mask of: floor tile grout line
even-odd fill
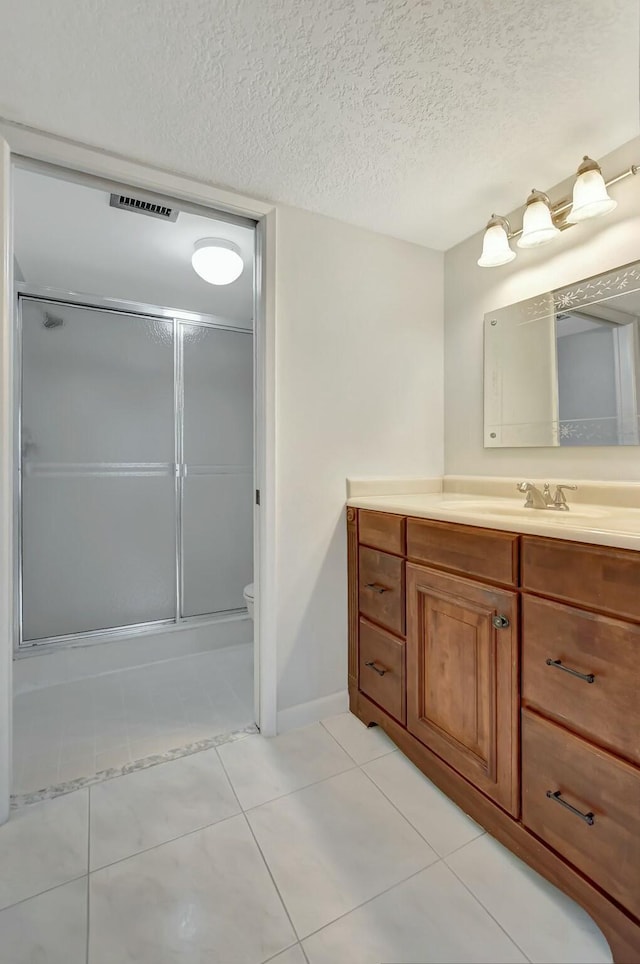
[[[272,882],[297,941],[301,944],[301,938],[295,925],[285,901],[264,853],[259,843],[246,813],[242,813],[250,833],[254,841],[262,859],[266,869]]]
[[[168,844],[173,843],[184,838],[208,829],[243,815],[241,810],[237,812],[209,823],[192,829],[176,836],[122,857],[108,863],[104,864],[89,871],[89,877],[123,862],[153,851]]]
[[[323,728],[343,751],[354,761],[355,765],[359,767],[364,765],[398,750],[398,747],[394,744],[392,748],[379,755],[361,763],[359,763],[355,758],[329,729],[325,725],[323,720],[318,721]]]
[[[259,843],[245,811],[241,810],[242,815],[258,850],[281,903],[296,939],[300,944],[300,937],[291,917],[288,909],[270,867]],[[240,807],[240,802],[230,777],[219,753],[218,754],[222,768]]]
[[[235,789],[219,752],[219,747],[212,747],[216,752],[228,783],[239,808],[237,812],[202,825],[148,847],[94,868],[89,864],[89,876],[102,870],[115,865],[124,861],[178,840],[241,815],[245,815],[250,812],[268,804],[284,798],[302,790],[322,783],[348,772],[352,772],[359,768],[356,766],[351,767],[347,770],[338,772],[313,783],[289,792],[278,797],[247,809],[246,811],[243,809]],[[80,789],[90,790],[90,787]],[[174,761],[170,760],[165,762],[169,763]],[[127,776],[131,774],[124,774],[121,776]],[[115,777],[112,779],[119,779],[119,777]],[[255,734],[249,734],[250,737]]]
[[[358,762],[355,759],[346,749],[329,729],[325,725],[323,720],[319,720],[318,722],[323,729],[340,748],[351,760],[353,760],[355,766],[359,766]]]
[[[301,941],[299,945],[304,958],[306,964],[310,964],[308,955]]]
[[[488,830],[486,830],[482,826],[482,833],[479,833],[478,836],[473,838],[473,840],[465,840],[465,842],[442,858],[443,860],[447,860],[455,854],[459,854],[461,850],[465,850],[465,847],[470,847],[472,843],[474,843],[482,837],[488,837],[492,840],[497,839],[491,836]],[[469,821],[474,818],[469,817]]]
[[[422,867],[412,873],[405,878],[395,882],[388,887],[359,904],[318,928],[314,931],[300,939],[301,943],[307,940],[346,917],[365,906],[388,893],[394,889],[401,886],[417,876],[443,862],[440,857],[437,861]]]
[[[477,894],[470,888],[454,869],[449,865],[445,858],[444,862],[448,869],[468,892],[478,904],[487,914],[514,945],[523,956],[528,963],[531,964],[531,960],[516,940],[509,932],[496,918],[481,900]]]
[[[60,882],[43,890],[20,899],[10,904],[4,906],[0,908],[0,915],[5,911],[11,909],[27,902],[33,899],[44,895],[69,884],[87,878],[86,872],[83,873]]]
[[[249,813],[269,804],[274,803],[294,794],[318,785],[340,776],[358,769],[356,764],[345,769],[321,778],[310,783],[295,788],[276,797],[270,798],[260,803],[246,808],[242,808],[242,813]]]
[[[421,831],[419,831],[409,819],[400,809],[387,795],[364,769],[365,764],[359,768],[363,773],[366,778],[370,781],[388,802],[429,847],[436,855],[439,861],[446,858],[438,852],[434,846],[424,835]]]
[[[259,963],[262,964],[272,964],[280,955],[285,953],[296,947],[300,947],[300,948],[307,962],[309,961],[304,954],[304,949],[303,949],[299,940],[297,940],[291,944],[287,947],[265,960]]]
[[[484,828],[481,828],[481,832],[475,837],[470,840],[466,841],[462,844],[442,857],[446,861],[451,857],[472,844],[484,836],[492,837]],[[482,826],[479,823],[478,826]]]
[[[529,962],[530,960],[522,949],[512,936],[497,920],[480,900],[448,864],[447,859],[466,847],[472,844],[486,834],[486,831],[482,828],[480,833],[471,840],[466,842],[446,855],[440,855],[435,849],[433,845],[411,822],[406,816],[377,784],[373,778],[364,768],[367,764],[363,764],[359,767],[365,775],[397,811],[421,837],[434,852],[438,854],[439,861],[444,862],[448,868],[491,918]]]

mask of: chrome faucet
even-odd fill
[[[549,483],[545,484],[544,492],[541,492],[535,484],[529,481],[522,481],[516,486],[519,492],[526,493],[525,507],[540,509],[548,509],[552,501],[549,490]]]
[[[529,481],[524,481],[517,484],[517,490],[526,494],[525,507],[528,508],[552,510],[569,511],[569,507],[564,493],[564,489],[577,490],[577,485],[561,484],[557,485],[554,495],[551,495],[550,486],[548,482],[545,483],[542,491],[533,483]]]
[[[565,489],[577,491],[577,486],[574,484],[558,484],[553,497],[553,507],[559,510],[569,511],[570,507],[564,494]]]

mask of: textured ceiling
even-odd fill
[[[231,324],[251,324],[253,313],[253,255],[254,231],[250,228],[180,211],[176,222],[165,222],[135,212],[110,208],[108,191],[17,168],[14,179],[14,215],[15,255],[24,281],[28,284],[182,310],[222,316]],[[224,286],[210,285],[197,276],[191,265],[191,255],[195,241],[208,237],[223,238],[237,243],[243,257],[244,271],[234,283]]]
[[[479,229],[492,211],[509,211],[522,202],[532,185],[547,188],[563,179],[587,152],[599,157],[638,133],[638,0],[383,0],[58,0],[47,5],[40,0],[0,0],[0,111],[5,117],[264,198],[285,202],[434,247],[446,248]]]

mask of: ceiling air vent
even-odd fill
[[[110,198],[110,206],[116,208],[129,210],[166,221],[175,222],[178,216],[178,210],[167,206],[131,196],[115,193],[111,193]]]

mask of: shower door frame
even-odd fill
[[[198,179],[178,174],[0,118],[0,583],[0,825],[8,819],[10,810],[13,699],[12,668],[15,613],[14,594],[15,557],[13,508],[14,470],[13,424],[14,334],[14,260],[12,194],[12,169],[15,164],[39,164],[62,168],[75,179],[89,178],[140,190],[160,198],[171,198],[213,217],[226,214],[249,218],[256,222],[255,298],[254,463],[255,484],[259,496],[254,507],[254,580],[256,589],[254,624],[254,677],[256,685],[255,707],[258,725],[265,736],[277,734],[278,655],[277,636],[277,528],[278,510],[276,456],[276,289],[277,205],[217,187]]]
[[[15,470],[14,483],[16,534],[15,612],[14,657],[19,658],[29,657],[40,651],[58,649],[79,644],[92,645],[112,640],[142,636],[158,631],[169,632],[197,625],[209,625],[247,616],[246,606],[189,616],[183,615],[184,589],[183,513],[185,468],[184,457],[184,367],[182,325],[186,324],[204,328],[254,336],[254,326],[236,325],[224,317],[63,290],[51,287],[20,283],[15,285],[16,323],[14,397],[15,415]],[[173,418],[174,462],[168,464],[174,480],[175,536],[175,612],[173,617],[25,640],[23,630],[23,514],[24,509],[22,455],[23,355],[22,346],[23,329],[22,306],[24,299],[103,312],[112,312],[144,319],[172,322],[173,356]]]

